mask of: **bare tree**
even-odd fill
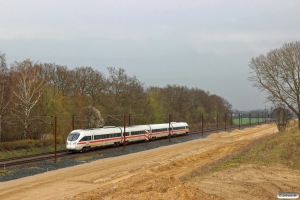
[[[66,66],[56,65],[58,64],[52,63],[44,63],[43,66],[43,73],[46,79],[48,79],[48,83],[52,86],[58,89],[66,96],[70,97],[73,93],[71,90],[71,86],[74,80],[72,78],[70,70],[68,70]]]
[[[85,108],[86,127],[89,128],[94,128],[104,125],[104,121],[102,117],[101,116],[100,111],[94,107],[90,106],[89,106]]]
[[[40,72],[38,64],[34,64],[31,60],[25,60],[22,62],[16,62],[12,65],[13,77],[16,82],[14,86],[13,93],[15,97],[14,102],[14,108],[12,109],[12,113],[24,127],[24,137],[27,138],[27,131],[29,126],[34,119],[29,116],[31,116],[31,112],[34,107],[38,102],[43,92],[44,87],[46,83],[39,73]]]
[[[100,99],[101,99],[102,96],[106,87],[106,79],[104,75],[100,72],[96,70],[95,70],[91,67],[78,67],[73,70],[74,78],[73,85],[74,91],[75,91],[81,95],[87,95],[93,106],[94,106],[96,101]]]
[[[300,42],[285,43],[281,48],[269,51],[266,55],[260,55],[257,57],[252,59],[249,65],[250,69],[253,69],[252,74],[248,79],[253,82],[253,86],[256,87],[262,91],[266,91],[268,96],[266,100],[275,103],[273,104],[281,103],[285,105],[293,112],[297,115],[298,119],[298,127],[300,130]]]
[[[3,118],[7,110],[7,109],[9,102],[9,97],[8,90],[9,86],[8,81],[8,77],[7,73],[8,71],[5,54],[1,52],[0,53],[0,143],[2,140],[2,123],[4,120],[4,118]]]
[[[143,85],[135,76],[131,77],[125,73],[125,69],[121,68],[117,69],[113,67],[108,67],[109,75],[107,80],[108,84],[107,89],[107,95],[108,99],[110,105],[106,105],[106,108],[109,108],[109,112],[122,113],[141,113],[147,101],[146,93]]]

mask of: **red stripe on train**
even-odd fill
[[[76,144],[86,144],[86,142],[79,142]]]

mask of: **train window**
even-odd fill
[[[94,140],[101,139],[101,135],[95,135],[94,138]]]
[[[91,136],[85,136],[87,137],[87,141],[90,141],[91,140]]]
[[[185,127],[175,127],[172,129],[177,130],[185,129]]]
[[[80,140],[80,142],[83,141],[87,141],[87,137],[86,136],[84,137]]]
[[[165,128],[161,129],[154,129],[153,128],[152,133],[157,132],[161,132],[168,131],[168,128]]]
[[[78,133],[73,133],[69,134],[69,135],[67,140],[70,141],[76,141],[79,137],[80,134]]]
[[[130,133],[132,134],[130,135],[136,135],[143,134],[145,132],[143,131],[135,131]]]

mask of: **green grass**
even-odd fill
[[[256,118],[251,118],[251,124],[257,124],[258,122],[263,123],[265,123],[265,119],[263,118],[258,118],[260,119]],[[241,125],[248,124],[250,124],[250,119],[248,118],[241,118],[240,121]],[[238,119],[233,119],[233,124],[235,125],[239,125],[239,119],[237,118]]]

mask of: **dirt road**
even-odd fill
[[[209,199],[224,199],[231,198],[234,191],[225,189],[231,182],[226,183],[223,189],[221,178],[205,179],[198,181],[182,182],[180,178],[233,152],[243,147],[253,140],[277,132],[276,126],[272,125],[263,125],[243,130],[236,130],[230,133],[225,132],[212,134],[206,138],[169,146],[161,147],[156,149],[113,158],[108,158],[93,162],[49,172],[16,180],[0,183],[0,199],[112,199]],[[274,190],[267,193],[275,198],[280,189],[297,189],[297,185],[286,180],[283,184],[282,188],[274,186]],[[283,180],[287,177],[297,177],[299,181],[300,173],[297,171],[291,171],[285,170]],[[242,175],[243,170],[239,170],[240,175],[230,177],[239,177],[248,180],[252,179],[252,174],[247,173],[248,179]],[[243,187],[238,188],[238,181],[235,185],[237,190],[243,190]],[[264,183],[260,180],[257,184],[252,183],[257,186]],[[246,166],[247,170],[253,167],[256,170],[255,166]],[[216,177],[224,177],[217,173]],[[261,176],[257,170],[256,175]],[[240,199],[247,199],[247,195],[244,197]],[[228,177],[230,172],[225,172]],[[249,199],[254,196],[248,195]],[[236,193],[234,197],[239,197]],[[257,195],[263,195],[263,192]],[[234,185],[234,178],[232,182]]]

